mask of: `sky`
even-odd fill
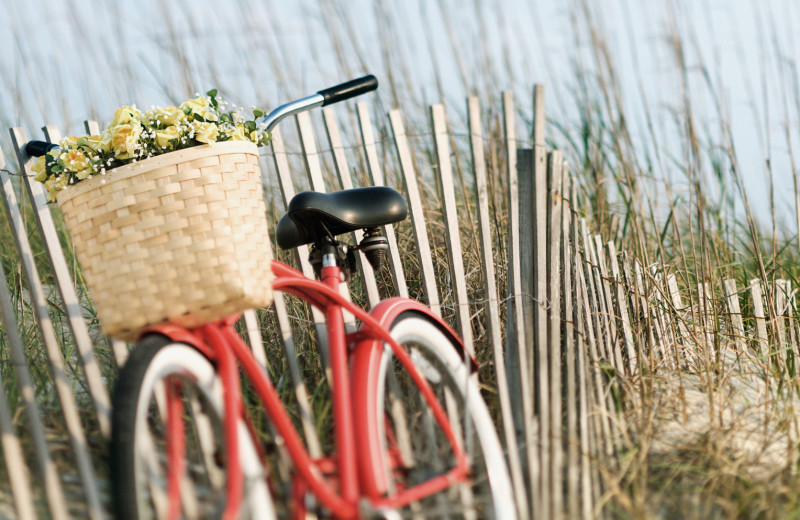
[[[592,37],[601,38],[609,51],[634,140],[652,142],[642,98],[647,97],[659,143],[666,155],[659,175],[676,178],[683,164],[673,116],[688,99],[698,117],[698,128],[718,137],[722,121],[729,122],[749,200],[761,221],[768,220],[770,164],[780,222],[794,221],[794,186],[789,151],[800,150],[795,64],[798,52],[794,29],[800,25],[800,7],[792,0],[567,0],[348,0],[230,0],[156,1],[0,0],[0,126],[23,125],[33,137],[45,122],[59,125],[65,133],[78,133],[86,117],[107,123],[117,106],[134,103],[141,107],[178,103],[194,93],[216,88],[236,103],[270,108],[365,72],[389,75],[404,89],[399,94],[382,88],[375,110],[385,112],[397,104],[424,117],[420,104],[444,102],[456,120],[468,92],[477,92],[486,103],[497,102],[497,91],[511,89],[526,114],[534,83],[545,84],[548,116],[573,135],[579,130],[575,99],[581,81],[596,89]],[[685,76],[679,71],[670,37],[677,34],[684,44]],[[707,184],[712,197],[729,188],[725,179]],[[592,13],[594,34],[578,14],[584,5]],[[8,132],[1,133],[0,145],[10,163]],[[549,137],[557,147],[565,137],[550,129]],[[683,91],[682,77],[690,95]]]

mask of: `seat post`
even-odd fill
[[[325,242],[319,249],[322,255],[320,277],[323,282],[332,289],[337,291],[341,282],[341,272],[339,265],[335,243]]]

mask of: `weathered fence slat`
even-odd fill
[[[562,408],[562,349],[561,264],[561,223],[562,179],[567,166],[560,151],[551,152],[547,175],[548,190],[547,195],[547,269],[548,350],[549,362],[548,378],[550,390],[549,396],[551,449],[551,460],[550,477],[552,482],[551,497],[553,518],[563,518],[564,475],[563,467],[564,463]]]
[[[646,364],[652,372],[654,368],[655,362],[655,357],[654,352],[659,344],[656,340],[653,326],[654,320],[651,311],[649,303],[647,299],[642,266],[636,259],[631,261],[629,274],[630,276],[629,285],[636,296],[634,299],[637,303],[639,310],[639,315],[642,322],[643,332],[641,335],[642,341],[641,345],[648,345],[647,352],[640,352],[640,366],[645,366],[645,355],[647,360]]]
[[[538,490],[539,484],[539,468],[537,447],[535,442],[533,400],[531,383],[529,375],[531,334],[526,330],[524,308],[526,296],[522,290],[521,239],[521,230],[526,230],[521,225],[520,202],[520,185],[519,174],[522,169],[520,164],[525,157],[517,153],[517,147],[513,93],[509,91],[504,91],[502,100],[504,141],[507,164],[506,176],[508,185],[508,234],[507,253],[508,257],[506,331],[506,364],[509,372],[510,390],[521,402],[521,410],[516,410],[514,415],[518,441],[525,449],[526,456],[522,465],[527,469],[529,477],[531,507],[540,502]]]
[[[413,164],[405,130],[399,110],[394,109],[389,113],[390,121],[394,137],[395,145],[399,160],[409,204],[409,208],[416,245],[421,268],[422,280],[429,306],[434,313],[441,315],[441,306],[438,291],[438,286],[432,261],[432,254],[427,232],[422,200],[420,194],[415,170]]]
[[[637,362],[636,355],[634,351],[634,343],[627,303],[627,297],[624,291],[621,274],[617,257],[616,248],[612,240],[606,244],[606,249],[609,260],[610,269],[610,273],[616,289],[616,308],[617,314],[622,330],[622,339],[625,353],[628,361],[627,366],[629,375],[633,375],[636,371]]]
[[[784,309],[787,323],[786,327],[788,331],[788,349],[792,354],[795,364],[794,366],[797,367],[798,346],[798,341],[796,323],[794,316],[794,312],[795,292],[792,287],[792,280],[782,280],[783,290],[786,300]],[[797,370],[795,367],[795,374],[797,374]]]
[[[100,431],[104,438],[110,438],[110,424],[111,406],[109,396],[98,365],[97,358],[85,319],[82,315],[81,307],[50,211],[43,184],[32,179],[30,168],[33,163],[21,149],[28,140],[23,129],[16,128],[12,130],[12,141],[17,153],[20,171],[24,173],[24,184],[33,208],[38,228],[43,240],[44,247],[51,265],[59,294],[63,302],[70,329],[79,353],[79,358],[93,403]],[[59,131],[51,124],[45,127],[45,136],[51,142],[58,142],[61,138]]]
[[[692,333],[690,332],[683,314],[685,310],[677,283],[677,279],[673,273],[667,274],[667,287],[672,302],[674,318],[677,322],[678,329],[681,339],[681,352],[684,358],[687,363],[697,363],[697,353],[695,348],[693,348],[696,342]]]
[[[592,316],[598,353],[598,362],[600,359],[599,353],[603,351],[603,356],[609,364],[613,362],[608,352],[608,349],[604,349],[605,343],[605,336],[607,333],[607,328],[602,325],[602,321],[603,312],[600,298],[601,292],[598,288],[597,281],[595,256],[593,252],[593,246],[588,233],[588,227],[585,219],[580,219],[580,225],[581,237],[583,249],[583,258],[586,268],[586,284],[590,307],[593,311]]]
[[[467,101],[471,156],[475,178],[475,185],[478,213],[479,235],[481,251],[481,261],[486,285],[487,305],[487,315],[486,324],[494,359],[498,394],[502,416],[504,437],[508,453],[509,465],[518,512],[521,517],[530,516],[525,485],[520,458],[521,454],[518,446],[510,395],[510,389],[506,368],[496,281],[492,243],[491,220],[489,212],[489,198],[482,126],[479,102],[477,97],[469,97]],[[521,395],[517,388],[514,397]]]
[[[548,364],[548,331],[549,327],[547,305],[547,215],[548,211],[547,190],[547,151],[543,145],[534,146],[533,159],[533,173],[531,189],[526,195],[521,189],[520,194],[532,202],[533,258],[532,272],[528,271],[528,277],[533,283],[531,290],[526,292],[533,295],[532,303],[533,307],[532,335],[533,341],[533,363],[530,368],[531,380],[534,384],[534,392],[539,424],[539,458],[541,466],[541,513],[544,518],[549,518],[551,514],[551,487],[552,481],[550,457],[550,447],[551,439]],[[543,107],[534,107],[534,119],[544,114]]]
[[[575,375],[576,381],[579,447],[580,495],[579,518],[588,519],[592,517],[592,458],[596,456],[594,449],[594,432],[600,430],[599,417],[595,414],[590,418],[589,406],[592,393],[590,386],[590,375],[586,365],[589,354],[587,347],[592,333],[590,324],[587,325],[584,315],[588,301],[583,291],[583,273],[578,236],[577,197],[577,183],[573,183],[570,189],[567,220],[567,225],[571,239],[569,247],[571,261],[569,268],[575,295],[573,317],[575,325]]]
[[[334,110],[329,107],[323,110],[326,132],[333,155],[335,169],[341,185],[342,189],[350,189],[354,188],[347,160]],[[357,258],[358,266],[362,274],[368,303],[371,308],[377,305],[380,300],[380,296],[373,269],[362,252],[358,251]],[[359,229],[354,232],[355,244],[360,243],[363,238],[364,232]]]
[[[594,241],[589,240],[590,248],[594,259],[598,298],[605,328],[605,342],[609,362],[613,368],[613,374],[609,375],[609,386],[617,386],[620,390],[619,395],[621,395],[621,375],[625,373],[625,366],[622,359],[619,339],[616,328],[616,317],[613,311],[614,306],[609,281],[609,276],[602,244],[602,238],[598,235],[594,235]],[[607,393],[608,399],[608,409],[611,414],[611,426],[614,433],[613,443],[616,448],[624,438],[624,434],[627,430],[624,414],[619,410],[623,403],[615,399],[615,394],[610,389]]]
[[[751,303],[755,320],[755,336],[756,350],[764,367],[764,375],[767,381],[769,381],[769,374],[772,366],[772,362],[768,348],[768,339],[765,314],[764,313],[763,300],[760,279],[752,279],[749,285],[750,289]]]
[[[518,232],[514,238],[518,239],[519,253],[517,260],[519,267],[519,308],[521,337],[525,338],[525,342],[519,342],[517,348],[524,352],[525,364],[519,365],[520,377],[529,383],[530,413],[525,421],[534,441],[534,454],[531,459],[535,463],[529,464],[529,483],[531,487],[531,496],[546,509],[550,503],[545,489],[549,465],[542,449],[543,431],[549,438],[549,432],[542,427],[542,390],[539,376],[533,372],[539,364],[537,350],[542,337],[535,323],[537,311],[536,278],[536,229],[537,222],[532,195],[535,183],[536,155],[534,150],[521,148],[516,150],[518,193],[515,201],[518,211]],[[543,329],[545,339],[547,329]]]
[[[680,365],[680,357],[674,331],[674,321],[679,318],[674,315],[672,320],[667,320],[667,312],[669,307],[665,300],[665,296],[670,290],[665,287],[664,268],[659,269],[656,265],[651,267],[652,287],[652,298],[655,304],[653,321],[655,332],[655,343],[656,347],[663,355],[667,362],[667,366],[671,369],[677,369]]]
[[[736,348],[737,354],[740,356],[746,353],[745,332],[740,305],[738,297],[738,291],[736,281],[732,279],[727,279],[723,281],[723,288],[726,296],[726,300],[728,307],[728,312],[732,330],[731,336]]]
[[[751,381],[755,381],[755,360],[753,360],[746,343],[746,334],[739,299],[739,293],[737,287],[736,281],[732,279],[727,279],[723,281],[723,289],[725,293],[726,301],[731,328],[730,339],[733,343],[737,360],[736,369],[749,374]]]
[[[76,402],[66,370],[66,365],[49,312],[47,300],[34,258],[15,193],[9,175],[6,171],[0,171],[0,179],[3,185],[3,200],[7,217],[21,261],[30,292],[31,304],[38,327],[42,337],[49,361],[55,390],[61,403],[63,417],[71,439],[81,479],[89,506],[89,514],[97,518],[100,514],[100,504],[93,471],[87,451],[87,445]],[[52,515],[67,518],[62,494],[49,503]],[[60,485],[50,482],[54,489],[60,490]],[[27,364],[27,359],[23,358],[22,364]],[[44,477],[52,477],[46,473]]]
[[[785,280],[775,280],[774,285],[774,301],[776,312],[775,320],[776,324],[777,347],[782,366],[780,368],[788,374],[787,351],[789,347],[786,331],[786,321],[784,317],[787,303],[787,295],[785,285]]]
[[[778,307],[778,312],[786,317],[786,328],[788,331],[788,343],[786,346],[787,354],[792,360],[795,381],[800,380],[800,374],[798,374],[798,349],[795,321],[793,316],[794,298],[794,293],[791,280],[777,280],[776,295],[779,291],[784,295],[785,301],[783,307]],[[796,461],[797,443],[798,421],[794,413],[787,421],[787,433],[789,449],[787,456],[787,468],[790,474],[796,475],[798,471],[797,467],[792,461]]]
[[[442,204],[445,224],[445,234],[449,255],[451,284],[455,293],[456,315],[459,332],[469,353],[474,355],[474,345],[469,304],[463,260],[452,170],[452,165],[450,159],[450,149],[445,110],[443,105],[438,104],[430,107],[431,128],[433,133],[434,153],[436,158],[437,176]]]
[[[58,482],[57,473],[46,444],[43,427],[35,400],[35,392],[31,384],[23,352],[22,344],[5,273],[0,263],[0,310],[2,314],[0,321],[6,337],[6,344],[10,345],[10,357],[17,373],[17,382],[28,414],[27,418],[33,432],[34,448],[40,464],[40,470],[45,482]],[[36,518],[28,471],[21,445],[15,429],[6,393],[0,396],[0,437],[3,449],[3,456],[8,475],[17,517],[25,520]],[[0,150],[0,169],[5,168],[5,158]],[[55,492],[55,496],[63,500],[60,486]],[[0,389],[6,389],[5,383],[0,378]]]
[[[551,488],[553,483],[551,456],[551,408],[549,386],[548,333],[549,329],[547,284],[548,280],[548,246],[547,242],[548,198],[548,152],[546,148],[544,135],[545,123],[545,107],[544,86],[535,84],[533,95],[533,174],[529,191],[524,191],[522,181],[520,185],[520,193],[523,197],[520,202],[520,212],[530,214],[529,221],[534,236],[530,246],[533,250],[533,260],[532,271],[522,271],[529,273],[530,288],[523,284],[524,293],[533,295],[532,305],[533,319],[528,337],[533,337],[533,362],[529,369],[530,379],[534,384],[534,392],[539,424],[540,462],[542,470],[540,511],[543,518],[549,518],[552,514],[553,501]],[[523,244],[527,241],[523,237]]]
[[[311,120],[311,116],[309,112],[301,112],[295,116],[298,131],[302,148],[302,153],[306,167],[309,182],[313,191],[323,193],[327,192],[322,170],[321,163]],[[356,328],[356,321],[354,315],[348,311],[344,310],[343,315],[346,328],[348,332],[353,332]],[[347,301],[351,300],[349,288],[346,282],[342,281],[339,286],[339,292]]]
[[[28,474],[28,470],[19,440],[14,429],[13,420],[4,394],[0,399],[0,441],[2,445],[2,452],[10,485],[12,497],[17,518],[26,519],[36,519],[34,504]],[[2,378],[0,378],[0,388],[5,388]],[[5,282],[4,275],[1,281]]]
[[[603,327],[607,359],[616,372],[623,370],[621,356],[617,347],[616,322],[613,312],[610,289],[608,283],[608,275],[604,259],[602,239],[598,234],[589,237],[589,245],[595,278],[595,289],[597,293],[601,323]]]
[[[713,330],[717,330],[714,326],[714,319],[713,296],[710,285],[706,282],[698,284],[698,298],[700,305],[701,327],[702,325],[704,341],[713,361],[717,358],[717,352],[714,340]]]
[[[562,236],[561,249],[561,272],[563,293],[564,347],[564,377],[565,387],[564,396],[566,407],[565,415],[566,439],[566,518],[580,518],[581,458],[582,445],[580,428],[585,428],[579,415],[579,398],[577,370],[576,334],[578,334],[577,321],[577,306],[572,303],[576,293],[572,268],[571,212],[574,201],[572,197],[572,181],[569,174],[569,168],[564,167],[562,179],[562,191],[564,198],[561,207],[560,223]]]
[[[272,132],[271,146],[284,206],[288,208],[289,203],[296,193],[281,132],[277,126]],[[318,309],[312,306],[311,310],[317,336],[327,367],[327,333],[324,322],[324,314]],[[312,279],[315,277],[314,271],[309,261],[309,249],[307,245],[302,245],[294,249],[295,258],[305,276]]]
[[[302,423],[309,451],[312,456],[320,456],[322,452],[311,414],[310,400],[297,362],[296,348],[283,294],[277,292],[274,296],[274,304],[283,340],[283,344],[294,385],[295,392],[301,412]],[[284,143],[278,127],[273,130],[271,145],[273,153],[273,157],[285,208],[295,193]],[[324,356],[327,351],[327,334],[324,322],[324,316],[316,307],[312,307],[312,316],[315,326],[315,330]],[[314,274],[308,259],[309,249],[304,245],[295,249],[295,256],[305,276],[313,278]]]
[[[310,112],[301,112],[295,116],[295,120],[301,144],[303,157],[309,182],[312,190],[318,192],[323,193],[328,192],[323,175],[321,163],[316,144]]]
[[[587,431],[583,462],[584,466],[583,487],[583,496],[584,518],[592,518],[593,503],[600,498],[601,482],[596,464],[592,464],[592,460],[600,460],[602,454],[607,454],[613,451],[611,436],[610,416],[604,392],[605,385],[600,365],[601,361],[597,350],[599,326],[597,319],[597,313],[592,310],[589,286],[587,282],[591,276],[584,267],[590,264],[585,258],[585,251],[581,252],[581,229],[586,222],[576,216],[573,220],[573,228],[576,276],[579,298],[583,312],[579,321],[583,333],[582,340],[583,352],[579,352],[579,374],[584,382],[582,386],[582,403],[586,404],[580,415],[590,417],[592,421]]]
[[[321,444],[317,435],[311,410],[310,400],[307,389],[300,371],[294,339],[283,293],[275,292],[273,296],[273,304],[276,314],[288,368],[293,384],[293,389],[298,405],[300,419],[309,453],[313,457],[322,457],[322,451]]]
[[[610,410],[612,409],[606,396],[604,376],[601,369],[604,359],[600,354],[603,342],[603,330],[599,320],[599,306],[597,294],[594,285],[593,267],[590,258],[591,248],[585,221],[582,217],[579,221],[582,240],[583,251],[579,257],[579,263],[583,296],[585,298],[584,307],[586,329],[589,333],[587,344],[589,348],[588,353],[593,374],[595,379],[593,387],[597,395],[595,406],[600,409],[596,416],[602,427],[596,431],[598,436],[602,430],[603,453],[609,457],[613,453],[612,430]],[[606,362],[611,363],[610,359],[605,358]],[[598,452],[601,446],[597,446]]]
[[[626,251],[621,252],[622,273],[625,285],[625,289],[630,298],[631,325],[635,334],[635,344],[638,348],[636,351],[637,361],[636,371],[640,371],[645,364],[646,349],[648,345],[652,345],[652,342],[647,342],[648,334],[652,335],[648,322],[644,313],[642,302],[643,297],[636,284],[633,262],[629,257]]]
[[[374,135],[366,103],[358,102],[357,107],[358,119],[363,147],[370,181],[374,186],[382,186],[386,184],[383,174],[380,167]],[[407,285],[394,229],[391,225],[384,226],[384,233],[389,242],[389,257],[390,265],[394,279],[398,296],[403,297],[409,297]],[[413,168],[410,164],[406,167]]]
[[[252,308],[243,312],[243,320],[248,339],[248,343],[258,363],[267,371],[268,362],[261,335],[260,329],[256,312]]]

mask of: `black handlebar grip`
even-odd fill
[[[40,141],[33,140],[28,142],[25,146],[25,151],[28,156],[34,157],[38,157],[43,155],[53,148],[57,148],[58,145],[51,143]]]
[[[378,79],[373,75],[367,75],[367,76],[349,81],[336,86],[325,89],[318,92],[324,99],[322,106],[325,106],[357,96],[378,89]]]

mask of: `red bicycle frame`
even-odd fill
[[[456,438],[447,416],[428,383],[416,368],[407,352],[391,337],[388,330],[395,317],[407,310],[423,312],[435,320],[457,340],[455,333],[426,307],[412,300],[393,298],[382,303],[367,313],[340,295],[341,271],[335,263],[321,268],[322,281],[310,280],[297,271],[273,260],[274,290],[292,294],[323,310],[325,315],[332,382],[332,397],[336,451],[332,464],[338,489],[322,474],[321,465],[330,465],[331,459],[315,460],[310,457],[275,389],[248,347],[233,329],[239,315],[191,330],[171,325],[158,326],[148,331],[165,335],[174,341],[188,343],[216,362],[224,393],[224,427],[228,456],[226,462],[228,472],[226,518],[238,517],[243,483],[238,459],[236,422],[243,412],[237,363],[261,400],[277,434],[282,437],[303,489],[310,490],[322,504],[340,519],[358,518],[360,499],[367,498],[371,508],[399,508],[468,478],[468,460]],[[383,420],[373,392],[354,391],[349,371],[357,372],[358,388],[370,389],[377,371],[376,360],[380,360],[385,344],[389,346],[421,392],[453,450],[457,464],[444,474],[388,497],[383,443],[378,434],[377,421]],[[180,401],[178,385],[168,385],[167,428],[167,448],[171,469],[168,473],[171,511],[181,511],[178,481],[183,467],[184,432],[182,422],[174,418],[183,409],[172,401]],[[345,332],[343,310],[350,311],[361,323],[359,330],[349,334]],[[461,356],[475,364],[458,339]],[[295,497],[295,514],[304,507],[299,497]],[[356,456],[357,442],[361,456]]]

